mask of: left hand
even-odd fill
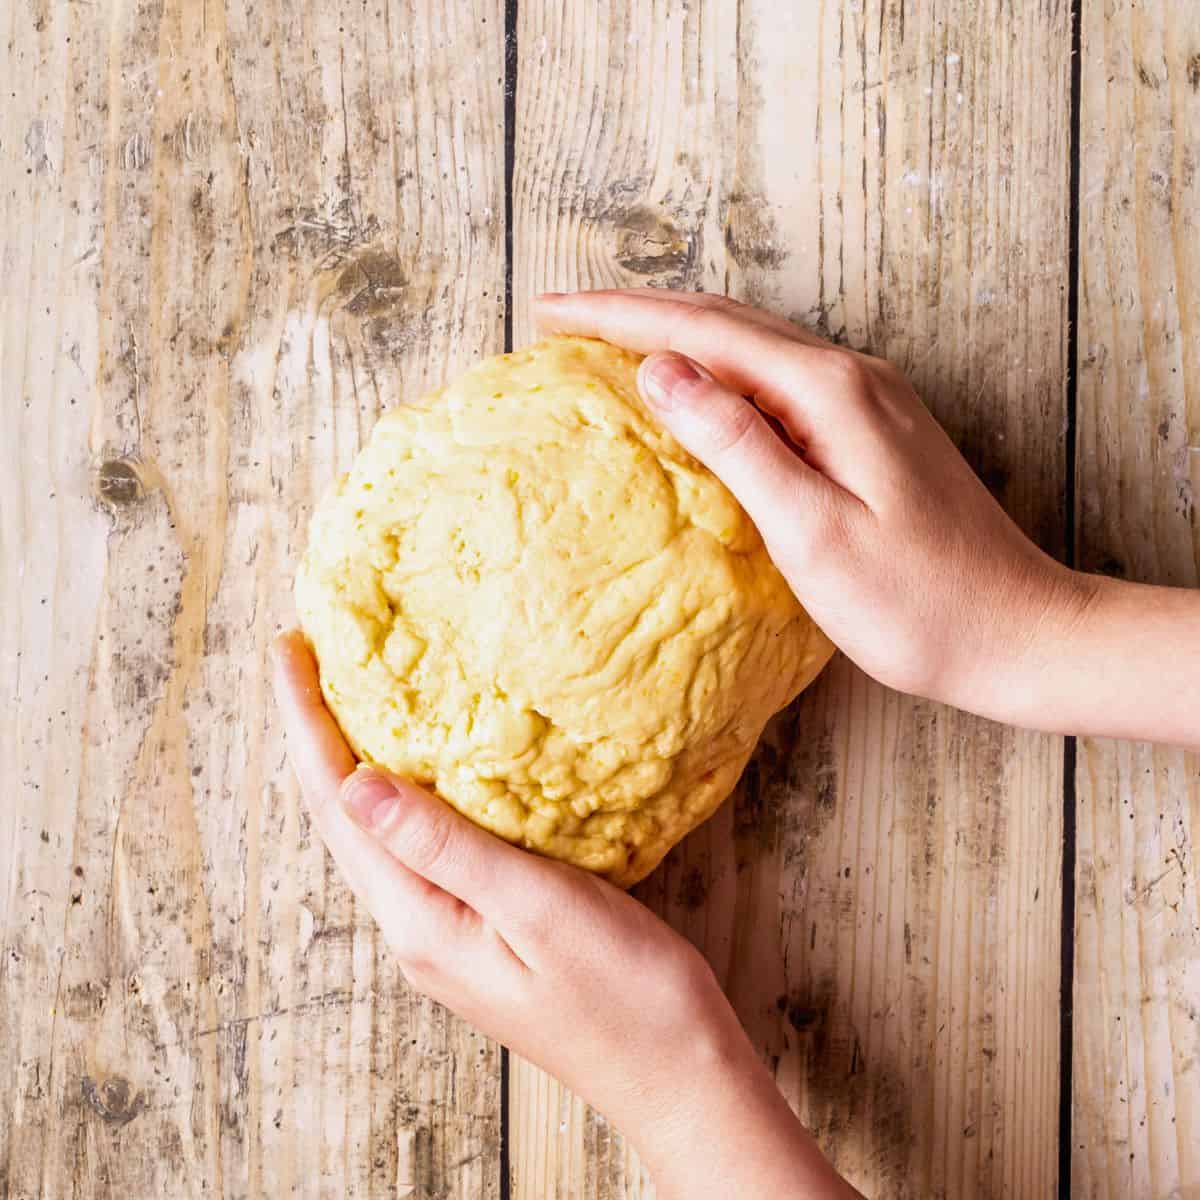
[[[301,633],[282,634],[273,648],[276,695],[285,720],[288,750],[317,830],[357,897],[371,911],[411,985],[451,1008],[488,1034],[557,1076],[614,1121],[638,1146],[664,1197],[706,1194],[794,1196],[851,1195],[794,1117],[749,1043],[707,962],[696,949],[626,893],[582,870],[520,850],[491,835],[421,788],[373,768],[359,768],[321,697],[315,661]]]

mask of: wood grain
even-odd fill
[[[504,6],[498,1],[230,5],[153,0],[118,6],[39,1],[8,14],[0,44],[0,238],[0,751],[7,778],[0,812],[0,1196],[383,1195],[464,1199],[500,1195],[499,1051],[438,1007],[411,995],[310,831],[284,760],[263,672],[266,643],[289,612],[290,575],[314,496],[353,455],[379,410],[501,346],[504,320]],[[831,0],[815,3],[520,3],[512,277],[517,342],[531,336],[527,299],[537,289],[648,283],[731,292],[900,363],[1010,512],[1052,553],[1065,553],[1065,386],[1070,14],[1064,2]],[[781,1086],[838,1164],[868,1195],[928,1196],[1052,1195],[1057,1131],[1062,745],[887,693],[839,658],[813,690],[773,723],[733,802],[675,852],[640,894],[707,952]],[[1193,4],[1090,0],[1082,6],[1077,555],[1084,568],[1188,587],[1200,583],[1200,307],[1200,19]],[[1072,1171],[1079,1196],[1200,1196],[1200,906],[1193,839],[1200,820],[1200,757],[1146,746],[1083,740],[1078,747]],[[622,1135],[543,1073],[514,1058],[510,1080],[513,1197],[648,1198],[654,1189]]]
[[[540,290],[655,285],[723,290],[724,277],[723,182],[733,164],[737,34],[735,6],[719,4],[618,3],[520,4],[517,34],[516,158],[513,182],[515,339],[518,344],[534,336],[527,301]],[[514,1056],[510,1077],[510,1156],[513,1199],[641,1197],[650,1186],[632,1148],[608,1122],[555,1080]],[[692,853],[704,855],[709,835],[702,831],[691,838]],[[732,924],[718,911],[713,918],[730,933]]]
[[[516,181],[516,297],[540,289],[644,283],[723,290],[788,313],[826,334],[890,356],[903,366],[1007,508],[1051,552],[1063,553],[1069,33],[1067,5],[837,3],[789,6],[748,0],[739,5],[521,5]],[[641,891],[645,899],[706,950],[775,1076],[842,1170],[869,1195],[1050,1195],[1055,1185],[1057,1143],[1062,745],[887,693],[838,659],[817,686],[772,727],[734,802],[683,845]],[[514,1196],[647,1196],[650,1186],[625,1142],[534,1069],[519,1065],[511,1077]]]
[[[8,16],[3,48],[4,276],[0,329],[4,437],[0,509],[5,764],[9,782],[0,811],[0,1072],[0,1196],[411,1195],[472,1198],[498,1195],[498,1050],[433,1004],[412,998],[309,830],[288,771],[265,683],[265,646],[289,610],[290,576],[314,496],[353,453],[382,405],[501,343],[503,276],[502,12],[484,0],[448,11],[431,3],[228,6],[167,0],[122,6],[39,3]]]
[[[1190,587],[1200,585],[1200,392],[1200,179],[1200,10],[1190,4],[1139,5],[1108,0],[1085,7],[1081,63],[1080,310],[1078,345],[1078,550],[1082,567],[1143,581]],[[1200,1197],[1200,896],[1195,838],[1200,837],[1200,756],[1160,747],[1088,739],[1080,742],[1076,776],[1078,827],[1072,1167],[1076,1195],[1090,1197]]]

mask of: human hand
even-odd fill
[[[360,769],[323,702],[314,659],[301,633],[292,631],[278,639],[273,650],[276,695],[286,727],[288,752],[318,832],[360,902],[372,913],[410,983],[557,1077],[601,1110],[636,1143],[663,1197],[709,1195],[856,1196],[828,1165],[775,1088],[701,954],[633,898],[582,870],[517,849],[481,829],[420,788],[374,769]]]
[[[885,361],[829,344],[789,321],[713,295],[638,289],[539,297],[535,315],[544,330],[598,337],[647,355],[638,377],[644,398],[668,430],[726,483],[758,526],[773,559],[813,618],[850,659],[883,683],[1001,719],[1029,721],[1028,692],[1042,669],[1046,646],[1065,635],[1091,603],[1096,581],[1069,571],[1033,545],[1002,510],[898,371]]]

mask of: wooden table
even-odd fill
[[[1196,587],[1200,556],[1200,6],[1185,0],[888,0],[608,0],[335,0],[327,4],[39,0],[5,9],[0,54],[3,247],[0,311],[3,799],[0,803],[0,1197],[647,1197],[653,1189],[620,1134],[549,1079],[405,988],[366,914],[355,907],[299,808],[264,676],[265,646],[289,610],[290,578],[313,500],[386,406],[531,333],[528,298],[536,289],[648,284],[729,291],[901,363],[1006,508],[1041,545],[1089,570]],[[732,801],[640,890],[645,901],[705,949],[780,1084],[849,1178],[877,1196],[1200,1197],[1200,759],[1163,748],[1025,734],[886,691],[840,660],[772,729]]]

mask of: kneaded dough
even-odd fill
[[[648,874],[672,845],[711,814],[732,790],[767,720],[813,679],[833,652],[770,560],[756,529],[725,487],[651,418],[636,392],[637,356],[600,341],[561,337],[479,363],[443,390],[385,414],[355,463],[320,503],[295,585],[300,621],[317,654],[324,697],[357,755],[429,786],[468,817],[510,841],[630,885]]]

